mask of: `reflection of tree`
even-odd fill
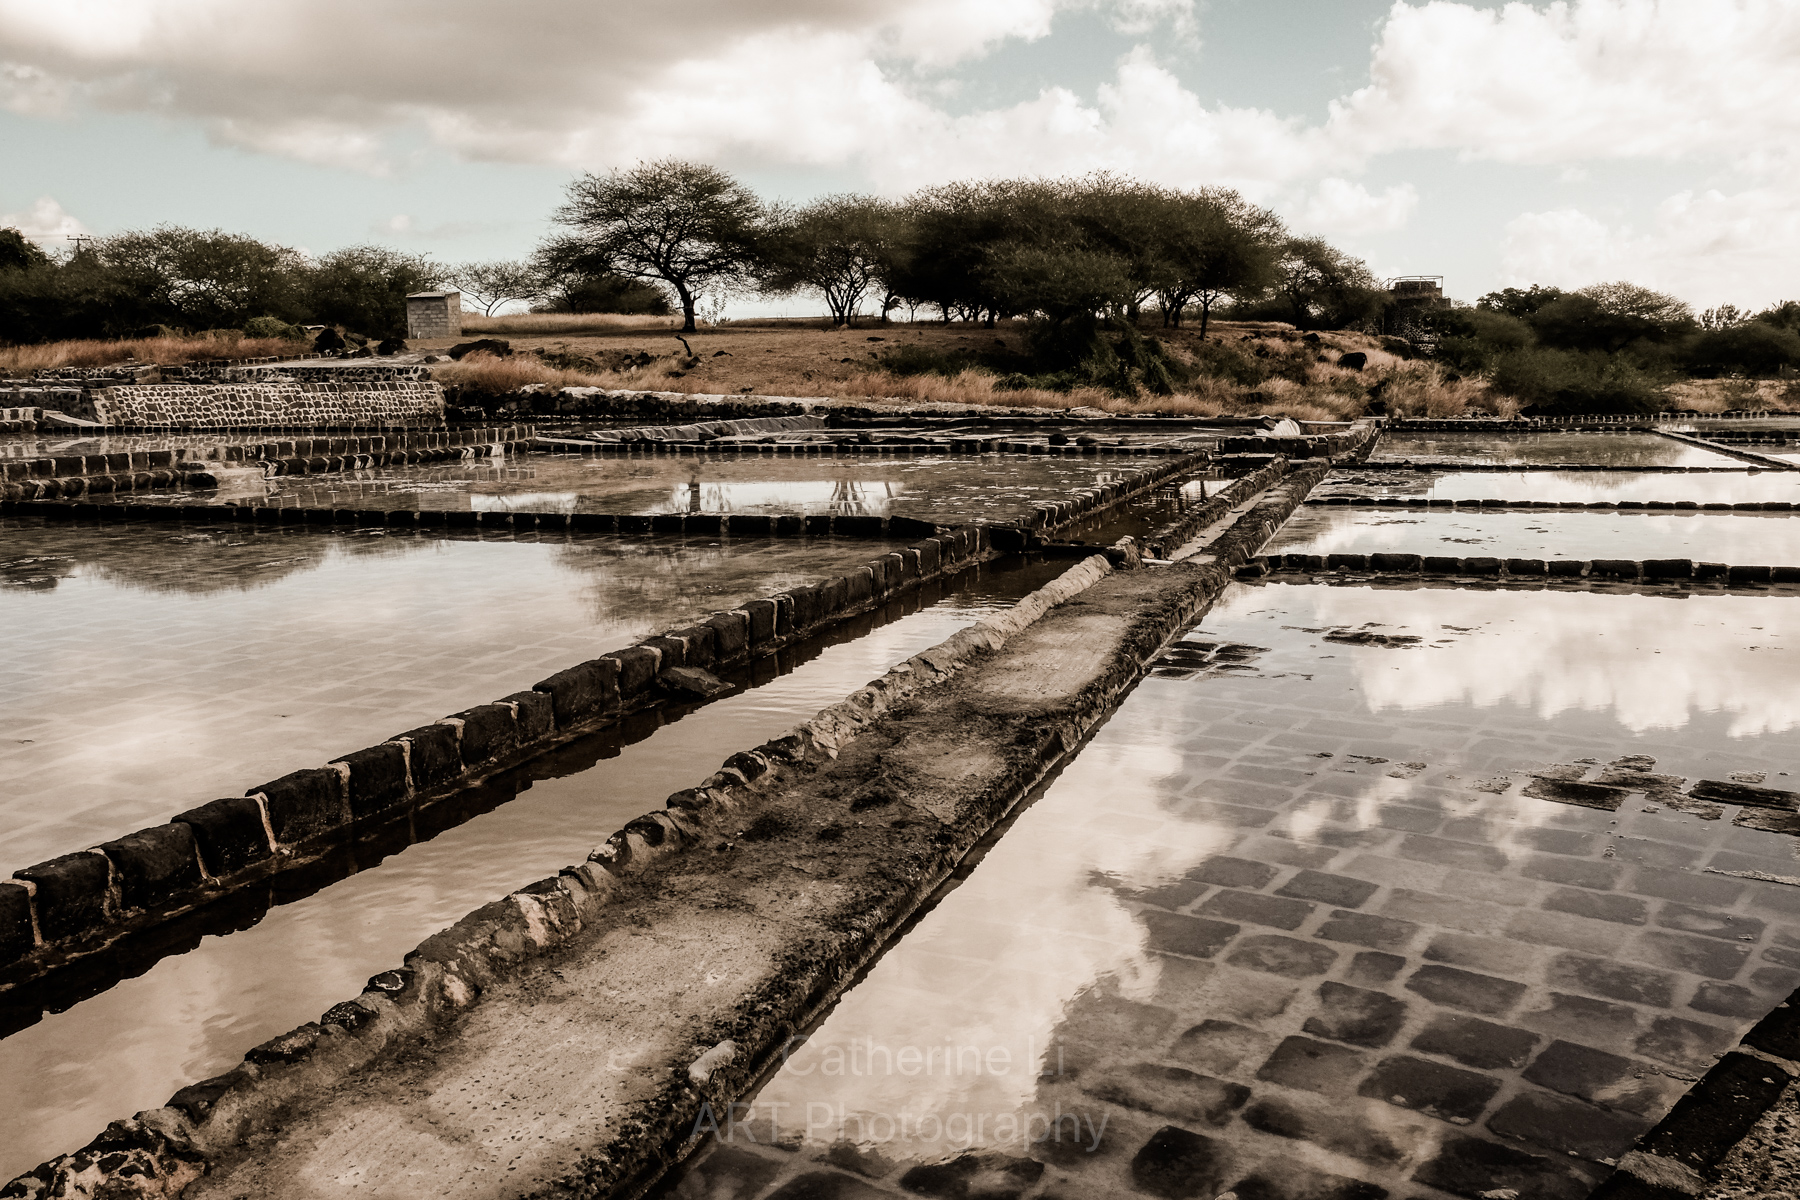
[[[243,527],[204,529],[133,525],[98,528],[61,526],[7,528],[5,561],[0,563],[0,576],[36,587],[55,586],[55,580],[83,573],[116,585],[154,592],[195,594],[253,590],[322,565],[332,554],[385,557],[413,552],[418,546],[411,538],[349,537],[318,529]]]

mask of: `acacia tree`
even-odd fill
[[[272,315],[289,318],[300,315],[300,284],[306,269],[305,259],[296,251],[220,230],[200,230],[164,225],[148,231],[127,232],[98,240],[95,250],[99,260],[127,292],[134,293],[151,319],[197,328],[236,328],[255,315]]]
[[[890,265],[897,259],[898,223],[892,206],[874,198],[854,195],[830,195],[796,211],[776,213],[764,247],[763,290],[779,294],[811,289],[822,294],[837,326],[851,326],[864,298],[877,286],[885,284]],[[891,289],[883,291],[883,317],[890,308]]]
[[[1223,298],[1262,291],[1274,280],[1276,260],[1286,231],[1277,215],[1245,201],[1235,190],[1209,189],[1168,195],[1165,199],[1159,251],[1164,273],[1159,295],[1165,323],[1179,328],[1186,308],[1198,304],[1201,316],[1200,337],[1204,341],[1212,308]]]
[[[1292,237],[1283,242],[1276,265],[1277,279],[1276,288],[1292,308],[1295,326],[1305,328],[1321,320],[1339,329],[1377,314],[1384,301],[1379,284],[1365,263],[1338,250],[1321,238]]]
[[[501,261],[461,263],[447,270],[445,280],[458,288],[463,296],[472,300],[485,316],[492,317],[499,308],[510,302],[535,302],[547,291],[541,275],[530,263]]]
[[[569,185],[566,202],[553,213],[553,220],[572,232],[553,240],[540,250],[539,265],[552,271],[611,272],[664,283],[674,292],[683,314],[683,333],[695,330],[696,300],[707,291],[726,291],[745,280],[756,263],[765,210],[756,195],[725,172],[700,164],[667,158],[603,176],[584,175]]]

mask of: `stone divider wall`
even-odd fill
[[[1681,559],[1549,559],[1430,556],[1402,553],[1340,553],[1316,554],[1289,552],[1250,560],[1245,569],[1248,574],[1294,573],[1311,575],[1335,573],[1420,576],[1437,575],[1491,578],[1504,577],[1540,582],[1553,581],[1661,582],[1696,581],[1734,585],[1800,584],[1800,566],[1733,565]]]
[[[363,825],[434,801],[506,764],[630,712],[662,704],[661,672],[677,667],[729,667],[769,653],[916,587],[993,555],[983,527],[969,526],[922,539],[841,576],[745,604],[558,672],[525,691],[468,709],[365,748],[179,814],[166,823],[16,871],[13,882],[0,884],[0,968],[14,985],[217,898],[238,886],[321,855]]]
[[[1535,501],[1495,499],[1455,499],[1417,496],[1395,497],[1326,496],[1309,498],[1306,503],[1310,505],[1368,508],[1426,508],[1468,510],[1483,509],[1500,509],[1601,510],[1611,512],[1695,512],[1788,512],[1800,508],[1800,504],[1786,501],[1740,502],[1650,501]]]
[[[1191,448],[1168,444],[1150,444],[1122,446],[1042,443],[991,437],[967,436],[862,442],[849,435],[804,441],[770,442],[710,441],[705,443],[653,441],[577,444],[571,440],[540,438],[536,448],[547,452],[599,456],[676,455],[819,456],[848,455],[895,456],[934,454],[1010,453],[1074,457],[1089,455],[1153,457],[1193,454]],[[1253,439],[1265,442],[1257,449],[1268,452],[1267,440]]]
[[[921,520],[861,516],[749,517],[686,513],[634,518],[597,514],[358,512],[351,510],[250,507],[4,503],[0,512],[88,518],[101,516],[276,520],[298,512],[301,523],[412,525],[457,525],[715,536],[809,534],[889,538],[920,535],[920,541],[839,577],[742,606],[553,675],[527,692],[472,709],[342,758],[179,815],[167,824],[15,872],[16,884],[0,884],[0,970],[24,960],[39,970],[103,948],[119,937],[190,910],[239,885],[324,852],[371,818],[392,816],[403,806],[438,799],[505,761],[542,750],[574,731],[662,701],[659,673],[673,667],[731,666],[766,653],[996,552],[1024,548],[1032,531],[1061,524],[1142,491],[1183,468],[1180,463],[1161,463],[1131,476],[1040,506],[1015,525],[973,525],[946,531]]]
[[[445,413],[442,387],[433,382],[411,380],[352,383],[326,382],[129,385],[95,389],[91,394],[91,419],[113,428],[211,429],[292,427],[345,428],[391,425],[411,421],[443,422]]]
[[[1767,410],[1733,410],[1716,413],[1704,413],[1697,410],[1668,410],[1652,414],[1590,414],[1561,417],[1475,418],[1385,418],[1385,428],[1397,432],[1539,432],[1553,430],[1560,432],[1639,432],[1671,419],[1692,418],[1721,419],[1766,419],[1772,416],[1795,415]]]
[[[1786,460],[1741,449],[1722,442],[1707,440],[1684,433],[1658,428],[1652,431],[1657,435],[1674,441],[1777,470],[1800,470],[1800,464],[1791,463]]]
[[[1642,465],[1580,463],[1504,463],[1457,461],[1424,461],[1404,460],[1371,461],[1359,464],[1361,469],[1449,473],[1488,472],[1611,472],[1637,474],[1656,473],[1685,474],[1725,473],[1740,473],[1757,468],[1746,466],[1710,466]],[[1769,469],[1796,469],[1785,465]]]
[[[90,495],[174,487],[210,487],[218,485],[212,470],[260,466],[267,475],[300,475],[364,469],[402,463],[424,463],[527,451],[535,435],[530,426],[501,426],[476,429],[405,431],[355,437],[301,437],[268,442],[0,460],[0,499],[17,502],[64,499]]]

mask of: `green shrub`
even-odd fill
[[[244,336],[257,339],[276,338],[292,341],[305,341],[309,339],[307,332],[300,326],[291,324],[271,316],[259,316],[246,321],[242,331]]]
[[[1494,388],[1523,402],[1539,415],[1576,415],[1590,413],[1653,413],[1668,407],[1661,380],[1618,357],[1602,354],[1531,348],[1500,354],[1491,377]]]

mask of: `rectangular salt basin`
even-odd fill
[[[1436,556],[1559,559],[1633,559],[1680,558],[1737,565],[1800,565],[1800,520],[1779,513],[1509,512],[1421,512],[1304,506],[1265,545],[1263,553],[1410,553]]]
[[[1649,433],[1595,433],[1551,432],[1543,433],[1383,433],[1369,461],[1470,462],[1560,464],[1636,467],[1740,467],[1742,460]]]
[[[779,736],[897,663],[1006,608],[1067,568],[1066,562],[1027,562],[1014,558],[971,569],[827,634],[729,676],[754,685],[701,707],[640,714],[624,729],[601,730],[502,774],[465,797],[475,815],[433,836],[421,826],[445,821],[441,813],[429,813],[415,825],[415,844],[347,848],[349,874],[308,895],[277,875],[272,906],[239,919],[235,933],[204,935],[193,950],[162,959],[102,992],[14,1032],[0,1007],[0,1079],[32,1079],[34,1087],[0,1089],[0,1181],[83,1143],[112,1119],[161,1104],[181,1086],[231,1068],[251,1046],[317,1018],[327,1007],[357,994],[367,977],[397,965],[420,941],[486,902],[576,861],[630,819],[661,807],[669,793],[698,784],[730,753]]]
[[[1735,808],[1677,812],[1659,792],[1736,772],[1783,790],[1796,787],[1798,705],[1768,647],[1800,640],[1800,606],[1774,597],[1666,597],[1238,585],[1172,651],[1085,748],[816,1028],[790,1044],[778,1073],[710,1138],[672,1194],[703,1197],[820,1174],[791,1194],[832,1195],[839,1168],[918,1192],[935,1179],[991,1178],[1067,1196],[1157,1195],[1318,1197],[1492,1195],[1579,1200],[1715,1059],[1800,983],[1800,870],[1793,837],[1735,826]],[[1629,788],[1615,812],[1556,802],[1533,773],[1614,778]],[[1379,631],[1387,644],[1343,640]]]
[[[1533,501],[1560,503],[1603,503],[1661,501],[1729,504],[1776,501],[1800,502],[1800,472],[1755,471],[1691,474],[1578,471],[1412,473],[1385,471],[1361,471],[1351,468],[1332,474],[1314,491],[1313,496],[1423,496],[1431,499]],[[1800,466],[1800,452],[1792,456]]]
[[[0,878],[22,866],[126,834],[192,807],[350,752],[444,715],[524,689],[554,672],[691,618],[843,572],[885,549],[883,542],[792,539],[665,544],[612,538],[458,538],[232,524],[216,527],[114,524],[99,528],[0,519],[0,653],[8,665],[8,687],[0,692],[0,769],[9,783],[0,799]]]
[[[259,444],[282,440],[283,434],[267,431],[242,431],[187,434],[146,432],[133,434],[112,432],[96,435],[45,432],[29,435],[0,436],[0,459],[168,450],[185,451],[179,457],[186,459],[217,459],[218,454],[209,452],[228,445]],[[295,435],[290,433],[284,436],[291,440]]]
[[[256,503],[347,508],[658,514],[691,512],[774,514],[786,513],[902,516],[948,523],[1014,519],[1027,513],[1033,503],[1051,502],[1145,469],[1150,459],[1071,459],[999,454],[955,457],[876,459],[823,456],[760,459],[735,456],[585,457],[531,454],[517,457],[472,459],[452,464],[392,467],[330,475],[255,479],[218,492],[136,493],[112,497],[115,503]]]

